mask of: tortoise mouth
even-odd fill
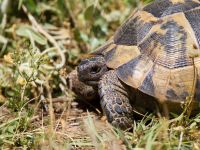
[[[86,84],[92,86],[97,86],[99,82],[100,81],[94,81],[90,80],[92,81],[85,81]]]

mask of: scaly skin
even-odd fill
[[[107,116],[108,122],[112,124],[113,126],[118,127],[122,129],[126,129],[132,126],[133,120],[133,109],[129,101],[130,97],[129,89],[127,85],[123,84],[118,78],[115,71],[114,70],[110,70],[104,74],[99,82],[98,88],[98,92],[101,100],[101,106],[106,116]]]

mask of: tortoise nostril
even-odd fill
[[[98,66],[93,66],[90,71],[92,73],[90,74],[95,74],[99,72],[100,72],[101,68]]]

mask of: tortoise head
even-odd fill
[[[92,58],[82,60],[80,64],[79,64],[77,68],[79,80],[85,83],[86,84],[93,86],[97,86],[98,82],[103,74],[108,71],[104,57],[97,55],[99,56],[90,57]]]

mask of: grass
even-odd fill
[[[30,0],[25,1],[21,0],[12,1],[10,0],[0,0],[0,87],[0,149],[54,149],[58,150],[63,149],[133,149],[143,149],[147,150],[162,149],[177,149],[181,150],[186,149],[200,149],[200,132],[199,128],[200,122],[200,113],[190,119],[185,114],[173,120],[169,120],[151,115],[145,116],[142,120],[134,122],[132,131],[122,131],[113,127],[107,123],[104,117],[99,111],[89,111],[75,100],[78,98],[67,87],[66,76],[79,62],[86,55],[108,39],[136,6],[145,4],[151,1],[123,0],[119,1],[109,0],[56,0],[52,1],[40,0],[42,1]]]
[[[66,114],[61,117],[55,117],[57,118],[52,128],[49,122],[50,116],[43,116],[41,119],[37,116],[30,117],[24,114],[17,117],[9,118],[6,116],[1,118],[1,122],[3,122],[0,127],[1,134],[0,137],[1,141],[1,145],[3,149],[9,149],[15,147],[26,149],[26,148],[43,149],[65,149],[67,146],[69,149],[73,148],[92,149],[96,148],[97,149],[137,149],[141,148],[150,150],[153,149],[199,149],[199,125],[200,115],[190,119],[182,125],[177,125],[177,122],[172,122],[163,118],[156,118],[152,115],[145,117],[141,121],[135,122],[133,132],[122,131],[118,129],[115,129],[105,122],[96,118],[96,114],[82,113],[80,117],[76,116],[81,114],[71,115],[66,119]]]

